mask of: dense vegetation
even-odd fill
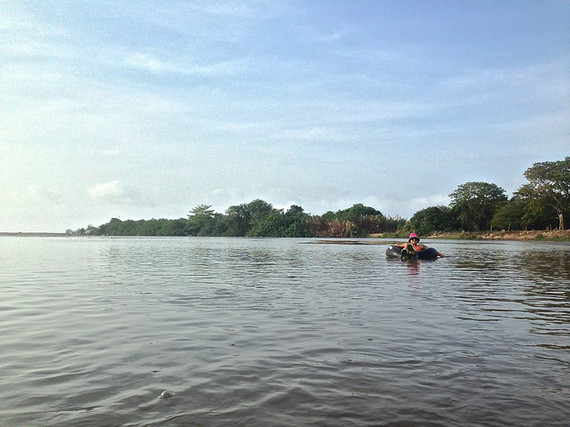
[[[449,206],[433,206],[416,212],[410,220],[388,217],[373,208],[358,204],[347,209],[316,216],[305,213],[302,207],[293,205],[287,210],[274,208],[270,203],[258,199],[251,202],[229,207],[224,214],[214,212],[209,205],[200,205],[191,210],[187,218],[171,219],[132,220],[122,221],[116,218],[101,226],[78,230],[77,234],[144,236],[238,236],[261,237],[361,237],[376,233],[403,233],[412,229],[423,235],[439,231],[458,231],[513,230],[558,228],[563,230],[565,215],[570,207],[570,156],[561,161],[536,163],[525,172],[526,183],[509,200],[503,189],[492,183],[480,182],[470,182],[460,185],[450,194],[451,202]]]
[[[321,216],[313,216],[304,212],[303,208],[293,205],[287,210],[276,209],[269,203],[258,199],[249,203],[232,206],[223,214],[216,213],[207,205],[200,205],[194,208],[186,218],[174,219],[129,220],[125,221],[115,218],[109,222],[98,227],[90,227],[86,230],[79,230],[79,234],[138,236],[225,236],[240,237],[244,236],[255,237],[362,237],[373,233],[388,232],[395,232],[405,226],[407,220],[386,217],[373,208],[357,204],[348,209],[335,212],[328,212]]]

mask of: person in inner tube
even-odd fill
[[[418,235],[413,231],[409,236],[408,243],[396,244],[394,246],[402,248],[402,251],[406,251],[411,252],[408,246],[409,246],[417,253],[428,248],[426,245],[419,243],[420,239]],[[441,257],[445,257],[445,255],[437,251],[437,256]]]

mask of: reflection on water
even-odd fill
[[[565,425],[568,418],[570,307],[569,245],[560,243],[462,242],[434,241],[427,244],[453,256],[433,261],[404,262],[384,258],[384,245],[322,245],[291,239],[78,238],[1,238],[0,242],[0,340],[0,425],[509,425]],[[169,399],[158,399],[163,389],[173,394]]]
[[[561,244],[541,245],[531,243],[529,248],[519,244],[512,250],[507,251],[495,246],[490,250],[478,252],[456,262],[462,272],[468,272],[468,276],[479,272],[477,279],[464,288],[464,299],[473,303],[477,302],[486,307],[484,312],[478,311],[478,315],[485,313],[484,320],[503,317],[499,314],[487,316],[487,312],[513,311],[529,320],[537,327],[536,332],[543,330],[543,322],[558,324],[567,324],[570,317],[570,262],[568,257],[569,247]]]

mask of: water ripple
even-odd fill
[[[4,425],[371,425],[537,425],[563,426],[568,418],[570,309],[568,245],[543,243],[463,242],[428,242],[432,246],[455,256],[431,262],[404,263],[384,258],[384,247],[375,245],[308,245],[294,239],[67,238],[63,239],[3,238],[1,255],[0,352],[0,423]],[[157,399],[164,389],[174,394],[168,399]]]

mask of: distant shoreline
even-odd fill
[[[475,232],[439,232],[428,235],[420,236],[426,239],[473,240],[493,240],[516,241],[565,241],[570,240],[570,230],[527,230],[525,231],[497,231]],[[380,238],[385,237],[393,238],[393,235],[384,235],[380,233],[371,235],[370,237]]]
[[[10,237],[73,237],[77,235],[65,233],[40,232],[0,232],[0,238],[5,236]]]
[[[481,232],[477,233],[473,232],[456,232],[436,233],[429,235],[421,236],[426,239],[465,240],[490,240],[521,241],[570,241],[570,230],[545,230],[541,231],[535,230],[529,230],[525,231],[495,231]],[[45,232],[0,232],[0,237],[101,237],[99,236],[90,236],[86,235],[80,236],[76,234]],[[393,233],[378,233],[367,236],[371,240],[382,238],[400,240],[406,237],[396,237]],[[330,243],[337,243],[342,241],[342,239],[332,238],[328,238]],[[157,236],[137,236],[140,237],[159,237]],[[113,236],[116,237],[130,237],[128,236]],[[182,237],[192,237],[190,236],[179,236]],[[168,236],[159,236],[162,237],[170,237]]]

